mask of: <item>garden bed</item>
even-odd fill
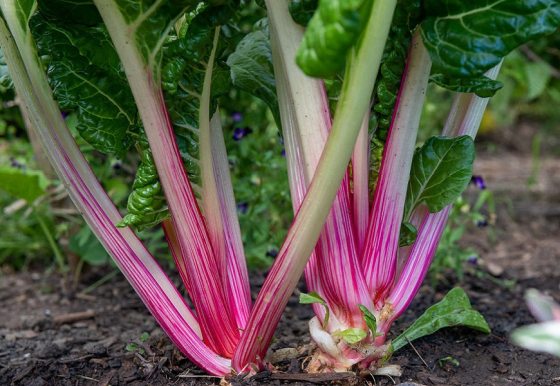
[[[490,242],[484,229],[469,232],[461,243],[475,247],[481,256],[478,268],[470,270],[461,285],[469,295],[474,307],[485,316],[492,329],[492,334],[485,335],[465,329],[448,329],[414,342],[395,355],[391,362],[403,366],[403,376],[396,379],[384,377],[348,377],[335,381],[314,379],[301,372],[309,342],[306,323],[312,315],[310,307],[297,304],[297,297],[291,298],[271,349],[295,348],[289,353],[296,357],[277,362],[278,373],[262,373],[251,379],[232,379],[231,384],[326,384],[387,385],[411,382],[422,385],[560,385],[560,359],[514,347],[507,338],[511,330],[534,321],[524,304],[523,295],[526,288],[537,288],[560,300],[560,198],[555,187],[560,186],[560,164],[556,158],[544,158],[541,162],[540,178],[529,190],[525,181],[531,170],[531,158],[501,154],[479,158],[474,173],[484,175],[497,200],[497,241]],[[11,274],[8,270],[0,274],[0,385],[218,385],[221,379],[206,376],[183,357],[165,336],[120,274],[95,289],[88,287],[112,271],[106,268],[87,272],[76,291],[65,290],[60,275],[35,272]],[[404,328],[427,307],[442,297],[456,282],[450,273],[434,288],[424,285],[414,303],[401,319],[394,331]],[[263,275],[255,275],[254,287],[262,283]]]

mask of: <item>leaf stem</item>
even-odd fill
[[[193,291],[191,295],[205,340],[216,352],[228,357],[233,354],[239,338],[239,331],[227,305],[226,297],[216,261],[204,219],[201,214],[194,194],[181,159],[170,120],[167,112],[161,87],[157,82],[153,68],[138,46],[136,30],[131,30],[125,20],[116,2],[109,0],[94,0],[107,28],[117,52],[120,58],[140,114],[158,173],[167,200],[183,258],[188,271],[190,284]]]
[[[352,61],[347,65],[353,69],[344,80],[342,97],[339,102],[333,125],[322,156],[308,191],[276,260],[258,296],[246,329],[242,337],[232,363],[237,372],[245,370],[248,364],[262,360],[284,308],[299,279],[319,237],[325,220],[344,176],[365,114],[369,106],[374,84],[396,4],[396,0],[375,1],[366,27]],[[275,3],[279,0],[268,0],[267,5]]]
[[[365,272],[366,280],[376,303],[380,301],[393,284],[396,271],[398,246],[407,188],[418,128],[429,77],[431,66],[431,61],[428,53],[422,42],[419,32],[417,30],[413,37],[390,128],[383,156],[379,179],[376,186],[370,221],[365,245],[362,257],[362,262]]]

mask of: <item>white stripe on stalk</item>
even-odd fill
[[[364,118],[352,158],[352,194],[354,227],[359,251],[363,249],[367,232],[369,216],[369,157],[369,136],[368,132],[369,118],[369,111]]]
[[[401,85],[398,95],[386,145],[383,154],[379,179],[376,186],[365,247],[363,251],[362,260],[367,283],[376,301],[382,299],[393,283],[396,271],[398,245],[404,205],[409,178],[412,159],[416,142],[417,133],[431,67],[431,61],[428,53],[422,42],[419,32],[417,30],[413,36]]]
[[[374,1],[371,14],[351,63],[352,71],[344,79],[343,89],[332,128],[318,166],[305,198],[288,233],[287,237],[257,298],[250,318],[232,362],[235,371],[243,371],[252,363],[263,358],[273,335],[274,330],[314,248],[346,171],[361,125],[363,117],[369,107],[369,102],[375,81],[374,75],[378,71],[397,0]],[[267,0],[269,17],[278,12],[277,7],[281,6],[280,12],[287,13],[287,1]]]
[[[303,36],[303,29],[294,22],[288,12],[287,6],[281,2],[268,2],[274,68],[287,156],[290,181],[295,208],[298,208],[302,197],[300,192],[305,192],[314,174],[326,142],[331,124],[328,101],[322,81],[308,77],[298,68],[295,62],[296,52]],[[311,261],[306,270],[306,277],[309,287],[321,288],[320,295],[325,298],[334,316],[350,327],[359,327],[364,324],[358,305],[372,306],[371,301],[360,269],[350,203],[349,180],[346,174],[338,192]],[[294,188],[299,191],[299,197],[295,195]],[[302,169],[301,173],[292,169]]]
[[[232,355],[237,345],[240,334],[233,316],[230,312],[217,262],[209,238],[204,219],[201,214],[177,147],[173,129],[166,109],[159,79],[154,79],[153,66],[158,64],[147,62],[136,43],[136,33],[126,22],[116,3],[111,0],[94,0],[107,28],[120,59],[137,105],[163,189],[167,199],[171,216],[185,263],[193,292],[190,296],[195,306],[205,342],[218,353],[228,357]]]
[[[115,226],[122,218],[119,213],[97,180],[76,144],[62,117],[61,113],[54,99],[38,57],[31,37],[22,27],[13,3],[1,2],[0,6],[5,18],[11,29],[13,37],[0,17],[0,46],[4,54],[15,88],[32,123],[30,130],[35,130],[45,149],[48,149],[47,155],[58,175],[68,190],[73,201],[96,236],[101,242],[142,300],[164,330],[181,351],[200,367],[213,374],[223,375],[230,371],[230,361],[214,353],[202,342],[200,328],[195,318],[176,289],[157,263],[129,228],[120,229]]]

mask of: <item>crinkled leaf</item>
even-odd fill
[[[412,35],[411,31],[417,24],[420,17],[420,0],[398,0],[388,38],[385,46],[381,66],[377,78],[370,122],[370,134],[371,138],[370,151],[371,167],[370,190],[373,191],[378,178],[383,150],[387,136],[404,69]]]
[[[399,247],[403,247],[411,245],[415,242],[417,235],[417,230],[415,226],[408,222],[403,222],[401,225],[400,233],[399,238]]]
[[[406,195],[404,221],[408,221],[413,210],[421,203],[425,203],[431,213],[438,212],[451,203],[458,197],[468,184],[471,179],[475,152],[473,139],[467,135],[453,138],[437,137],[430,137],[422,147],[416,150],[412,163],[410,178]]]
[[[152,227],[169,217],[164,195],[153,159],[149,150],[145,149],[142,153],[142,160],[137,170],[133,186],[133,190],[128,199],[127,206],[128,214],[116,225],[120,227],[132,226],[139,231]]]
[[[422,37],[432,59],[434,72],[451,76],[469,77],[482,75],[486,71],[498,64],[505,55],[518,46],[540,36],[554,32],[560,26],[560,2],[556,0],[426,0],[423,5],[428,18],[422,22]]]
[[[37,42],[39,54],[46,58],[47,74],[57,100],[62,110],[76,110],[78,120],[77,130],[83,138],[98,150],[105,153],[114,153],[122,157],[132,143],[129,133],[137,128],[137,110],[124,74],[120,68],[118,57],[105,30],[100,27],[89,27],[78,25],[69,25],[61,21],[50,21],[38,14],[31,19],[30,25]]]
[[[514,343],[525,348],[535,351],[544,352],[560,357],[560,321],[550,321],[547,322],[525,326],[517,329],[512,333],[511,338]]]
[[[92,0],[50,0],[46,1],[38,1],[38,9],[47,19],[57,19],[67,24],[77,24],[93,26],[99,24],[102,20],[96,7]]]
[[[49,182],[45,175],[41,171],[15,168],[6,166],[0,166],[0,189],[5,191],[15,197],[31,203],[44,194],[49,183]]]
[[[478,76],[470,78],[454,77],[448,77],[442,74],[435,74],[431,76],[430,80],[439,86],[456,92],[465,93],[474,93],[478,96],[484,98],[493,96],[497,91],[503,87],[502,83],[484,76]]]
[[[171,0],[167,1],[141,0],[115,0],[116,3],[125,21],[130,27],[130,34],[134,37],[134,41],[139,49],[147,64],[151,66],[155,76],[159,77],[159,62],[161,58],[161,49],[166,41],[167,37],[175,22],[182,14],[198,4],[199,0]]]
[[[309,23],[302,42],[298,50],[296,58],[297,63],[307,75],[324,78],[333,75],[344,68],[347,53],[355,44],[367,21],[372,4],[372,0],[322,0],[317,10]]]
[[[490,328],[482,315],[477,311],[473,309],[465,292],[461,288],[457,287],[450,291],[441,301],[430,307],[409,327],[391,343],[395,352],[405,346],[408,342],[434,333],[442,328],[458,326],[464,326],[487,334],[490,333]]]
[[[289,6],[289,10],[292,17],[295,22],[303,26],[307,26],[318,6],[319,2],[318,0],[291,0]]]
[[[362,313],[364,319],[366,323],[366,324],[374,336],[376,335],[377,327],[377,323],[375,315],[373,315],[368,308],[362,305],[359,305],[359,308]]]
[[[349,344],[354,344],[358,343],[367,337],[367,332],[362,329],[358,328],[350,328],[345,330],[337,332],[336,335],[340,337]]]
[[[263,100],[270,108],[277,124],[280,125],[280,119],[272,61],[272,54],[268,34],[262,30],[257,30],[246,35],[238,44],[235,51],[227,58],[227,63],[230,68],[232,82],[234,86],[255,96]]]

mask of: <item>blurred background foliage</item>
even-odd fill
[[[41,266],[68,272],[77,280],[84,267],[111,264],[108,256],[68,201],[64,191],[41,157],[35,155],[17,105],[17,99],[10,89],[4,66],[0,65],[0,170],[23,180],[39,174],[43,185],[37,188],[40,194],[25,198],[5,187],[12,183],[0,175],[0,266],[18,269]],[[233,90],[221,102],[222,120],[247,259],[252,269],[268,267],[276,255],[292,219],[283,143],[270,112],[263,103],[240,91]],[[540,149],[542,136],[560,139],[560,33],[520,48],[506,58],[499,80],[505,85],[492,100],[482,123],[479,149],[493,151],[492,139],[515,135],[516,127],[523,121],[533,121],[537,129],[533,145]],[[460,279],[465,265],[477,258],[474,250],[462,248],[458,242],[469,227],[491,226],[495,215],[492,193],[481,186],[479,181],[474,179],[469,193],[456,202],[432,269],[433,279],[446,270],[453,270]],[[76,134],[77,140],[100,180],[117,206],[124,210],[138,161],[137,156],[118,159],[99,154]],[[451,102],[451,93],[431,84],[421,124],[421,141],[441,130]],[[161,229],[155,228],[139,233],[150,249],[163,263],[171,261]],[[71,114],[65,117],[71,128],[75,128],[75,117]],[[254,21],[251,16],[241,28],[249,29]],[[550,150],[559,153],[558,146]]]

